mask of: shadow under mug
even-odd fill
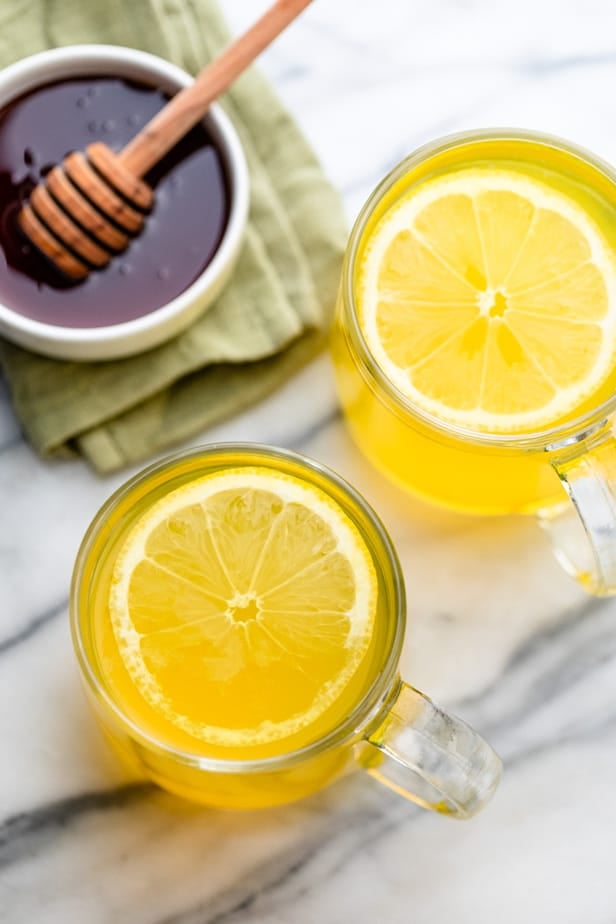
[[[120,488],[99,511],[84,537],[75,565],[71,594],[71,618],[73,641],[88,697],[105,733],[117,750],[145,775],[168,790],[204,804],[236,808],[254,808],[292,801],[313,792],[358,764],[396,792],[429,809],[460,818],[470,817],[482,808],[493,794],[501,776],[501,761],[491,747],[463,721],[441,710],[427,697],[401,680],[397,671],[405,628],[406,606],[403,576],[393,545],[377,515],[357,492],[326,467],[293,453],[255,444],[217,444],[177,454],[145,470]],[[383,644],[365,688],[353,710],[324,736],[297,750],[255,760],[212,759],[197,747],[193,752],[172,747],[128,713],[112,692],[96,649],[97,584],[107,555],[143,510],[171,490],[214,471],[245,466],[265,466],[315,485],[341,506],[359,530],[374,560],[380,597],[378,611],[386,621]]]
[[[534,513],[541,527],[548,533],[560,564],[590,592],[597,595],[616,594],[616,440],[613,433],[616,394],[609,395],[575,419],[544,430],[526,434],[494,434],[468,430],[428,414],[403,395],[381,370],[364,338],[358,318],[355,288],[361,247],[371,227],[417,182],[436,171],[476,157],[498,160],[505,144],[508,158],[539,162],[543,169],[570,173],[616,214],[616,173],[613,168],[583,149],[551,136],[516,130],[489,130],[454,134],[424,146],[400,163],[371,194],[353,226],[344,260],[332,346],[338,388],[345,415],[355,441],[377,468],[405,489],[426,501],[461,512],[484,515]]]

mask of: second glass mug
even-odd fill
[[[415,183],[439,169],[456,164],[461,151],[481,150],[488,155],[502,145],[540,147],[545,163],[564,170],[572,164],[592,189],[616,210],[616,174],[610,166],[582,149],[551,136],[515,130],[469,132],[443,138],[416,151],[395,168],[371,194],[353,226],[344,260],[332,346],[337,383],[343,409],[355,441],[377,468],[405,489],[424,500],[461,512],[479,514],[534,514],[551,539],[559,563],[590,592],[599,595],[616,594],[616,440],[613,433],[616,392],[565,424],[532,433],[498,434],[468,430],[430,415],[401,393],[379,367],[368,346],[359,323],[355,291],[360,251],[368,229]]]
[[[117,752],[139,772],[174,793],[203,804],[232,808],[255,808],[288,802],[310,794],[358,765],[398,793],[425,807],[460,819],[472,816],[486,804],[499,782],[502,763],[489,744],[461,720],[441,710],[430,699],[400,679],[398,668],[405,628],[406,606],[404,582],[397,556],[383,525],[360,495],[335,474],[318,463],[290,452],[252,444],[219,444],[183,452],[145,470],[121,487],[99,511],[85,536],[76,560],[71,593],[71,617],[73,640],[86,691],[100,725]],[[378,656],[366,688],[350,713],[322,737],[298,749],[257,760],[209,758],[197,745],[191,750],[172,745],[136,719],[119,701],[106,677],[105,662],[97,650],[96,636],[105,572],[122,537],[143,511],[167,493],[204,475],[244,466],[263,466],[314,485],[336,502],[354,523],[371,553],[377,574],[379,599],[378,615],[384,622]]]

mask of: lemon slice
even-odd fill
[[[222,746],[256,745],[274,741],[302,730],[325,713],[344,690],[366,654],[373,633],[377,593],[376,576],[371,556],[355,525],[335,502],[315,486],[267,468],[248,467],[213,473],[173,491],[144,513],[130,532],[116,560],[109,602],[112,626],[122,661],[142,697],[160,714],[182,730],[203,741]]]
[[[616,338],[616,266],[611,250],[598,226],[573,200],[540,181],[506,169],[478,168],[457,171],[412,189],[377,223],[367,244],[359,274],[359,318],[368,346],[387,377],[404,395],[425,411],[455,424],[486,431],[527,430],[549,424],[573,411],[603,383],[613,368]]]

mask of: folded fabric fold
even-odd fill
[[[10,388],[15,410],[32,445],[43,455],[81,454],[100,472],[144,459],[263,397],[312,357],[323,344],[331,313],[346,233],[341,203],[299,130],[260,73],[252,69],[240,78],[222,102],[242,138],[251,174],[251,207],[246,239],[233,277],[218,300],[192,327],[173,340],[143,355],[106,363],[71,363],[41,357],[0,339],[0,364]],[[141,48],[163,56],[194,74],[228,41],[228,33],[216,0],[88,0],[4,0],[0,8],[0,65],[51,46],[88,42],[103,42]]]

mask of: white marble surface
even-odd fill
[[[353,448],[337,413],[329,363],[322,357],[269,401],[208,434],[208,438],[258,439],[300,449],[331,464],[359,487],[378,508],[399,549],[408,582],[412,622],[403,663],[407,677],[460,712],[491,738],[505,759],[506,777],[490,809],[471,823],[456,823],[421,812],[358,775],[299,805],[261,814],[234,815],[195,811],[128,782],[97,736],[79,689],[68,635],[67,587],[76,546],[92,514],[121,478],[99,480],[81,464],[43,464],[20,438],[5,392],[0,391],[0,921],[12,924],[314,924],[448,924],[614,924],[616,918],[616,602],[589,599],[559,572],[532,521],[476,521],[429,510],[404,498],[375,474]],[[320,0],[266,57],[263,64],[309,136],[353,215],[377,180],[404,154],[433,136],[468,127],[514,124],[561,133],[616,161],[613,92],[616,69],[616,6],[612,0],[412,0]],[[262,0],[226,0],[226,12],[238,28],[263,4]]]

